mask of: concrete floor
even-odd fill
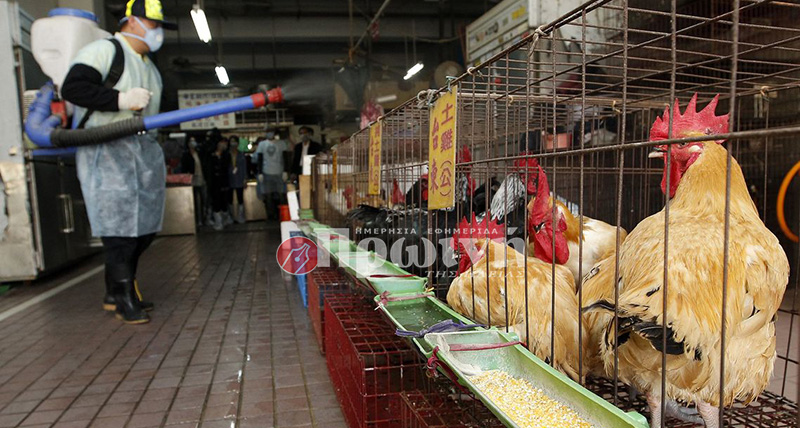
[[[345,427],[327,371],[295,286],[284,283],[274,257],[280,235],[278,227],[267,227],[261,223],[233,228],[221,233],[202,233],[196,236],[161,238],[143,255],[138,279],[145,297],[157,304],[150,324],[128,327],[100,309],[104,286],[99,257],[88,261],[72,270],[27,287],[20,287],[0,299],[0,316],[12,314],[0,322],[0,427],[42,427],[73,428],[160,427]],[[24,302],[59,289],[77,277],[72,286],[17,313],[12,313]]]

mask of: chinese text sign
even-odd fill
[[[450,91],[443,93],[435,103],[430,113],[429,146],[429,192],[428,208],[431,210],[447,208],[454,206],[455,180],[457,104],[457,85],[453,85]]]
[[[381,155],[382,121],[378,120],[369,127],[369,148],[368,152],[369,160],[369,169],[368,192],[369,195],[380,195],[381,165]]]

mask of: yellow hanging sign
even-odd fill
[[[378,120],[370,126],[369,131],[369,152],[368,150],[369,162],[368,195],[380,195],[381,167],[381,148],[382,126],[382,121]]]
[[[338,151],[333,149],[332,158],[332,175],[331,192],[338,192]]]
[[[455,177],[457,117],[457,85],[453,85],[448,92],[443,93],[435,103],[430,113],[429,138],[429,195],[428,206],[429,210],[449,208],[454,206],[455,200]]]

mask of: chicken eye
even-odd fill
[[[534,229],[537,233],[541,230],[545,223],[543,222],[542,222],[537,225],[534,226]]]
[[[681,147],[682,148],[687,146],[689,144],[686,142],[681,142],[683,143],[679,143],[679,147]]]

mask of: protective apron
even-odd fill
[[[164,209],[166,172],[163,151],[156,139],[156,130],[144,134],[127,137],[107,144],[79,147],[76,154],[76,164],[93,236],[135,237],[161,231]],[[149,104],[140,113],[147,116],[159,113],[162,88],[162,81],[158,70],[149,58],[136,53],[121,34],[117,33],[114,37],[121,41],[125,58],[125,69],[114,89],[122,92],[139,87],[147,89],[152,92]],[[105,79],[108,74],[115,51],[114,45],[106,40],[98,40],[84,47],[72,62],[94,67]],[[95,111],[86,124],[86,129],[129,118],[138,113],[131,111],[105,112]],[[77,125],[86,112],[86,108],[76,107],[72,126]]]

